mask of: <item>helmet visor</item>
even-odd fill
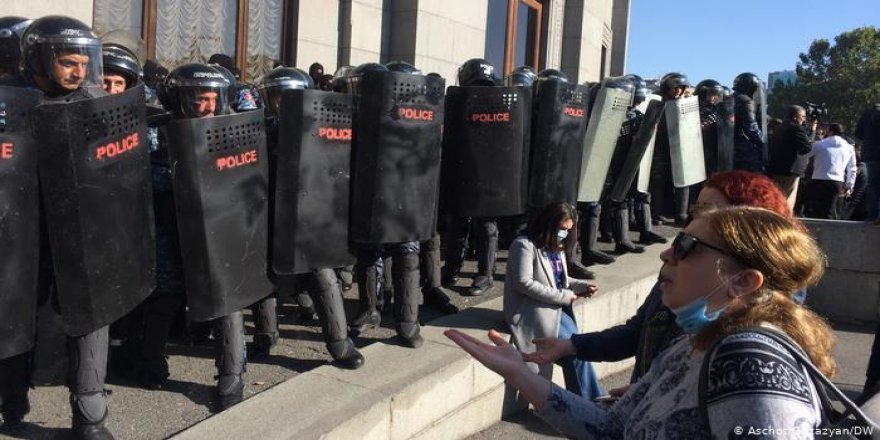
[[[179,87],[177,91],[178,95],[180,108],[179,111],[181,116],[185,118],[195,118],[212,116],[225,114],[229,113],[227,87]]]
[[[61,88],[71,92],[83,87],[102,87],[102,58],[101,45],[98,40],[86,38],[74,38],[59,42],[47,42],[42,44],[41,51],[43,67],[47,78]]]

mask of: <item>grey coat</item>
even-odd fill
[[[557,337],[562,308],[570,305],[570,297],[576,292],[585,292],[590,284],[585,280],[569,278],[566,267],[564,254],[561,254],[565,285],[557,286],[550,261],[546,253],[538,248],[526,237],[519,237],[510,245],[504,293],[503,309],[505,318],[511,329],[513,342],[521,352],[535,352],[535,346],[532,340],[536,338]],[[553,365],[546,365],[539,368],[543,376],[549,377]],[[533,364],[529,365],[534,371],[539,369]]]

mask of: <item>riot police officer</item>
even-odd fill
[[[357,246],[357,280],[360,292],[361,305],[359,316],[351,323],[354,331],[379,324],[381,320],[378,310],[378,278],[381,274],[376,262],[389,254],[392,258],[392,276],[394,288],[394,313],[398,335],[406,346],[416,348],[423,344],[418,321],[419,287],[419,241],[430,239],[427,225],[433,226],[440,148],[440,127],[443,111],[442,80],[406,72],[391,72],[383,65],[368,62],[353,70],[348,80],[348,88],[355,97],[352,151],[351,206],[350,238]],[[417,85],[399,105],[392,100],[396,84]],[[402,164],[402,152],[406,152],[408,164]],[[390,112],[401,118],[382,118]],[[416,106],[412,99],[426,98]]]
[[[173,70],[166,79],[160,94],[163,105],[175,119],[206,118],[230,113],[228,99],[229,81],[216,68],[203,64],[185,64]],[[169,297],[169,301],[182,301],[180,294],[184,279],[183,266],[181,258],[181,232],[177,230],[181,215],[175,211],[173,184],[173,171],[167,161],[162,162],[162,157],[168,155],[166,142],[175,142],[163,136],[160,149],[157,153],[154,162],[164,169],[154,174],[161,174],[164,181],[156,188],[158,197],[162,199],[156,203],[158,268],[158,280],[157,293]],[[241,401],[243,397],[244,382],[242,376],[246,369],[246,352],[243,316],[240,309],[215,319],[218,378],[217,391],[220,409],[225,409]],[[167,371],[156,371],[158,382],[164,382],[161,376],[167,377]],[[164,349],[164,341],[156,341],[151,347]],[[155,362],[162,362],[165,358],[155,358]],[[163,336],[167,336],[167,330],[163,328]]]
[[[454,284],[462,267],[467,248],[469,228],[472,226],[476,231],[477,276],[472,281],[468,294],[472,296],[482,295],[493,287],[494,282],[495,262],[498,244],[498,226],[495,218],[476,218],[458,217],[447,212],[445,216],[446,230],[446,252],[442,277],[444,286]],[[479,86],[490,87],[498,84],[498,80],[494,73],[494,66],[484,59],[475,58],[467,61],[460,68],[458,74],[458,85],[464,87],[475,87]]]
[[[718,127],[720,116],[717,106],[723,99],[724,91],[723,86],[717,81],[710,79],[706,79],[697,84],[695,88],[695,93],[698,97],[700,109],[700,115],[706,172],[708,176],[718,171],[719,144],[718,133]]]
[[[651,177],[650,190],[654,219],[662,223],[671,223],[676,222],[683,224],[686,218],[689,199],[689,190],[685,188],[674,188],[672,180],[672,170],[671,153],[669,141],[668,125],[665,116],[660,122],[656,138],[651,169]],[[686,76],[680,73],[675,72],[664,75],[659,81],[659,92],[663,101],[671,101],[683,98],[687,89],[690,85]]]
[[[47,16],[34,21],[21,35],[23,64],[22,77],[6,76],[7,84],[39,89],[44,95],[43,104],[62,104],[104,96],[100,86],[101,68],[101,42],[88,26],[72,18],[59,16]],[[87,333],[67,336],[70,401],[73,413],[73,431],[78,438],[93,439],[113,438],[104,424],[108,414],[106,393],[104,389],[109,338],[108,325]],[[40,253],[40,282],[37,290],[42,304],[48,302],[60,313],[58,296],[45,217],[41,214]],[[17,377],[4,374],[4,379],[16,384],[11,395],[3,396],[3,414],[8,424],[20,421],[29,408],[27,400],[27,370],[19,365],[11,369]],[[0,370],[10,371],[7,366],[1,366]]]
[[[765,171],[764,145],[762,129],[756,116],[757,111],[754,97],[762,85],[760,78],[752,73],[745,72],[738,75],[733,81],[735,122],[734,133],[734,169],[761,172]],[[766,113],[766,108],[760,110]]]
[[[340,366],[351,369],[356,369],[363,365],[364,359],[347,334],[347,321],[343,306],[342,291],[333,267],[315,267],[305,273],[293,276],[277,274],[274,276],[279,286],[295,284],[298,292],[305,291],[311,298],[308,304],[317,304],[327,349]],[[311,77],[305,72],[295,68],[277,67],[260,79],[258,85],[260,92],[265,98],[268,114],[272,119],[271,132],[277,132],[282,115],[281,106],[281,95],[286,90],[306,90],[315,88]],[[270,221],[270,235],[275,229],[274,224],[275,218],[282,218],[276,211],[275,195],[278,187],[278,179],[288,177],[282,173],[290,173],[285,169],[279,169],[280,148],[292,149],[290,145],[278,145],[279,134],[275,133],[270,136],[270,177],[269,181]],[[258,338],[261,333],[261,314],[255,311],[257,329],[254,339],[254,348],[258,351],[268,353],[266,337]],[[274,246],[284,246],[274,240],[271,234],[269,242]],[[268,255],[273,256],[278,253],[277,247]],[[282,226],[297,228],[298,223]],[[300,122],[287,120],[287,123]],[[290,282],[295,277],[295,283]]]
[[[139,62],[135,54],[125,47],[118,45],[109,45],[105,44],[102,50],[103,68],[104,70],[102,79],[104,91],[111,95],[119,93],[134,86],[140,79],[142,75],[142,70]]]

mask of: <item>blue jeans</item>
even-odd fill
[[[583,397],[591,400],[604,394],[604,390],[599,382],[595,372],[590,362],[583,361],[572,355],[560,359],[556,362],[562,366],[566,389]],[[560,316],[560,320],[558,334],[558,339],[570,339],[571,336],[578,333],[577,325],[571,315],[564,308]]]
[[[873,220],[880,219],[880,161],[867,161],[866,164],[867,177],[866,194],[866,202],[867,216],[866,220]]]

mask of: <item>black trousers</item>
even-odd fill
[[[838,215],[836,209],[836,203],[843,186],[842,182],[830,180],[814,179],[810,181],[806,197],[805,213],[806,217],[821,219],[838,219]]]

